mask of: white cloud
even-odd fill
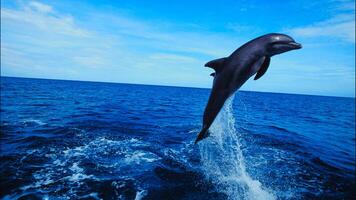
[[[288,31],[292,34],[292,35],[304,37],[326,37],[342,39],[342,40],[355,43],[355,15],[353,14],[349,14],[347,15],[338,15],[334,17],[324,21],[317,23],[308,26],[295,28]]]
[[[53,11],[52,7],[48,5],[38,2],[34,1],[33,1],[29,3],[29,6],[34,9],[40,12],[47,13],[49,13]]]
[[[207,32],[201,33],[195,30],[183,31],[178,31],[174,30],[174,27],[170,29],[166,29],[164,24],[162,29],[161,24],[154,22],[150,22],[136,19],[124,16],[122,16],[118,13],[114,15],[99,13],[93,19],[92,23],[101,25],[100,29],[106,29],[108,25],[111,30],[111,35],[119,36],[118,35],[125,37],[127,42],[127,36],[134,37],[136,41],[131,40],[135,46],[138,42],[140,46],[147,45],[168,51],[188,52],[207,55],[213,57],[223,56],[233,50],[237,46],[231,41],[241,41],[241,38],[232,37],[228,37],[225,35],[221,35]],[[110,20],[110,24],[101,22]]]
[[[150,56],[151,59],[156,60],[165,60],[171,62],[185,62],[183,63],[201,62],[195,58],[190,56],[186,56],[174,54],[160,53],[156,54],[154,54]]]
[[[74,63],[91,68],[95,68],[107,66],[148,66],[147,63],[151,63],[157,65],[161,65],[163,61],[173,61],[186,65],[190,65],[199,63],[198,59],[182,55],[187,53],[198,54],[212,59],[226,54],[232,50],[235,46],[231,39],[224,36],[209,33],[185,32],[180,32],[160,29],[159,24],[146,22],[126,17],[120,16],[120,14],[113,15],[104,13],[93,13],[90,17],[90,23],[100,27],[82,26],[78,26],[74,17],[67,14],[58,14],[51,6],[37,2],[31,2],[17,9],[3,8],[1,9],[4,32],[4,42],[7,42],[7,38],[12,38],[16,37],[16,41],[11,42],[13,49],[18,50],[22,49],[28,52],[23,56],[36,56],[35,52],[50,56],[66,56],[68,60],[72,60]],[[142,52],[143,47],[154,49],[154,53]],[[53,55],[54,48],[59,48],[55,55]],[[150,61],[142,65],[142,60]],[[201,61],[202,66],[205,61]]]
[[[222,56],[232,50],[228,48],[236,46],[225,37],[208,33],[201,34],[194,32],[178,32],[160,28],[159,24],[151,23],[123,16],[106,14],[98,12],[89,14],[90,23],[83,22],[79,25],[75,17],[65,13],[58,13],[55,9],[48,5],[36,2],[31,2],[16,8],[1,8],[2,18],[2,32],[1,57],[4,74],[10,76],[20,76],[92,80],[107,81],[136,82],[158,84],[161,79],[163,84],[169,84],[170,81],[177,86],[180,82],[197,86],[201,86],[209,80],[208,72],[199,74],[193,72],[197,69],[208,70],[202,66],[206,60],[200,57],[214,58],[216,56]],[[170,72],[175,68],[175,73]],[[190,76],[191,82],[187,82]]]
[[[43,31],[52,33],[53,34],[62,34],[66,35],[83,37],[89,35],[89,32],[75,25],[73,18],[70,16],[56,15],[49,12],[52,12],[52,7],[36,2],[30,2],[30,6],[24,7],[20,10],[1,8],[1,14],[2,22],[6,23],[7,22],[17,25],[31,26],[35,26]]]

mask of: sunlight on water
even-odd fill
[[[240,144],[239,137],[235,128],[235,121],[232,110],[233,96],[227,100],[224,107],[215,120],[210,130],[212,135],[204,141],[200,142],[199,146],[202,165],[203,170],[208,179],[212,181],[216,185],[216,189],[228,195],[229,199],[276,199],[274,195],[263,189],[261,183],[257,180],[252,179],[246,170],[246,167]]]

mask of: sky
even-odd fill
[[[258,91],[355,97],[355,0],[327,0],[321,1],[299,0],[287,1],[271,0],[195,1],[188,0],[170,1],[157,0],[145,1],[132,0],[128,1],[65,1],[47,1],[1,0],[1,76],[6,76],[129,83],[211,88],[213,79],[208,75],[214,71],[203,66],[208,61],[230,55],[234,50],[246,42],[261,35],[274,32],[287,34],[303,45],[303,49],[292,51],[273,57],[267,73],[257,81],[251,79],[240,89],[250,91]]]

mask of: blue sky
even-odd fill
[[[208,61],[226,56],[247,41],[263,34],[274,32],[282,32],[290,35],[303,45],[303,49],[286,53],[273,57],[268,72],[258,81],[249,80],[241,89],[244,90],[355,97],[355,1],[341,0],[312,1],[306,0],[282,1],[192,1],[188,0],[172,1],[100,1],[2,1],[1,12],[1,76],[11,76],[115,82],[211,88],[212,83],[211,70],[202,66]]]

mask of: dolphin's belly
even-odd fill
[[[249,76],[246,76],[246,73],[242,70],[238,70],[237,72],[236,70],[233,76],[232,80],[230,84],[230,96],[234,93],[239,89],[240,89],[243,84],[248,80]]]

